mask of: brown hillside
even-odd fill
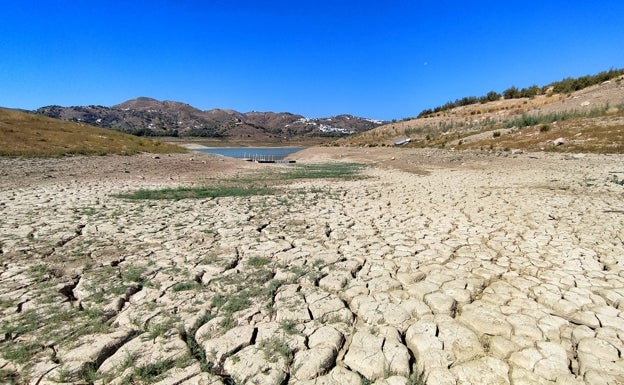
[[[352,145],[392,145],[397,141],[408,137],[412,139],[408,146],[422,147],[439,146],[449,146],[455,148],[511,149],[518,148],[529,150],[554,149],[560,151],[623,152],[622,129],[624,122],[624,84],[623,77],[568,94],[539,95],[533,98],[507,99],[459,107],[423,118],[411,119],[390,123],[350,138],[341,139],[341,144]],[[553,141],[563,138],[559,146],[553,146]]]
[[[186,150],[177,146],[139,137],[77,123],[68,122],[21,111],[0,108],[0,155],[7,156],[41,156],[46,157],[73,154],[97,155],[112,154],[130,155],[141,152],[162,153],[185,152]]]

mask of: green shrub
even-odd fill
[[[503,93],[504,98],[507,99],[512,99],[519,98],[521,95],[520,90],[518,90],[518,88],[514,86],[509,87],[511,88],[506,89]]]
[[[487,101],[495,101],[499,100],[502,96],[500,93],[493,91],[489,91],[485,97]]]

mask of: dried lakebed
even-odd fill
[[[0,190],[0,306],[1,312],[0,379],[3,383],[302,384],[612,384],[624,382],[624,231],[624,157],[616,156],[521,155],[515,158],[484,157],[442,167],[430,153],[427,174],[369,167],[361,180],[322,179],[291,181],[273,195],[172,200],[127,200],[114,195],[134,190],[180,186],[180,182],[161,175],[151,179],[147,167],[140,176],[120,169],[120,178],[36,178],[41,162],[31,163],[32,183],[7,183],[9,172],[3,172]],[[409,163],[411,154],[393,153],[397,162]],[[108,156],[85,161],[108,163]],[[20,161],[2,162],[2,168]]]

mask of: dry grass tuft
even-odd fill
[[[114,131],[71,122],[67,122],[20,111],[0,108],[0,156],[43,157],[56,157],[73,154],[90,155],[102,155],[111,154],[130,155],[142,152],[155,153],[176,153],[187,152],[184,148],[146,138],[138,137]]]

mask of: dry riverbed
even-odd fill
[[[344,161],[366,163],[365,179],[346,180],[316,179],[284,182],[274,195],[173,200],[127,200],[115,195],[136,190],[208,184],[214,180],[289,167],[284,165],[260,165],[201,154],[80,157],[45,160],[0,159],[0,320],[0,382],[43,384],[74,383],[117,384],[379,384],[624,384],[624,156],[545,154],[493,154],[407,149],[312,148],[292,156],[300,164]]]

